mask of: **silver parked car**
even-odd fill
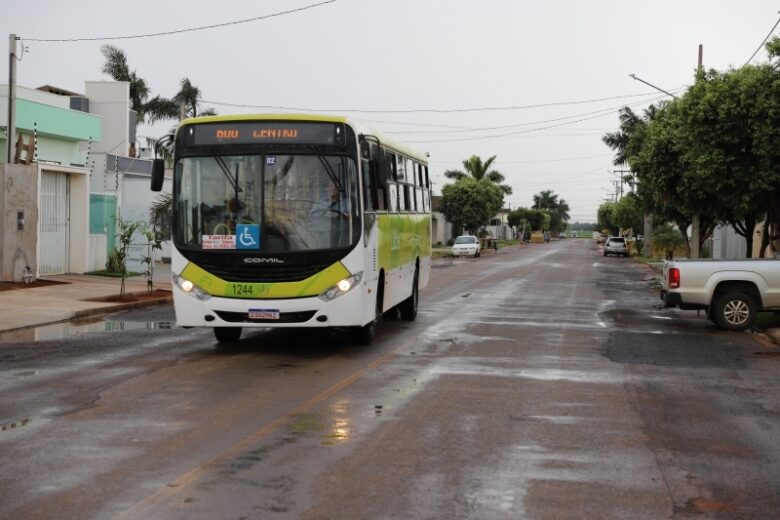
[[[603,254],[605,257],[611,254],[625,256],[629,256],[628,248],[627,243],[625,238],[621,237],[609,237],[606,241],[604,245]]]
[[[479,257],[481,252],[481,244],[479,240],[476,236],[468,235],[461,236],[458,236],[454,241],[452,248],[452,255],[456,257],[461,256],[466,256]]]

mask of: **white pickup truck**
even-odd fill
[[[663,270],[663,289],[660,297],[667,307],[678,307],[683,310],[694,309],[706,310],[708,318],[720,327],[729,330],[746,330],[752,326],[759,311],[780,310],[780,259],[749,259],[747,260],[674,260],[665,262]]]

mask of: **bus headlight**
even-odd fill
[[[325,301],[330,301],[348,292],[360,283],[362,276],[362,271],[349,277],[341,280],[331,287],[319,295],[319,298]]]
[[[202,301],[210,299],[212,297],[209,294],[189,280],[173,273],[173,280],[176,285],[184,292],[193,296]]]

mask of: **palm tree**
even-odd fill
[[[100,49],[106,60],[101,70],[117,81],[127,81],[130,85],[130,97],[131,107],[136,113],[138,123],[153,123],[163,120],[172,120],[216,114],[213,109],[201,110],[199,106],[201,99],[201,91],[186,77],[181,80],[179,92],[171,99],[157,95],[149,100],[150,90],[145,81],[129,68],[126,54],[122,49],[109,45],[105,45]]]
[[[620,123],[619,130],[615,132],[608,132],[602,137],[602,141],[608,146],[615,151],[615,157],[612,163],[616,166],[627,164],[628,160],[628,148],[631,136],[635,133],[636,129],[644,123],[641,117],[634,112],[630,107],[627,106],[620,109],[619,114],[619,119]]]
[[[173,101],[181,108],[181,113],[186,117],[194,117],[216,115],[216,111],[212,108],[199,111],[199,106],[202,98],[200,89],[191,83],[192,82],[186,77],[180,81],[181,88],[178,93],[173,97]]]
[[[101,47],[101,51],[106,60],[101,71],[110,76],[116,81],[125,81],[129,83],[130,89],[130,99],[131,109],[136,112],[137,121],[141,123],[146,120],[147,112],[147,105],[146,101],[150,93],[150,90],[145,81],[137,75],[135,71],[131,71],[127,62],[127,56],[123,50],[110,45],[105,45]]]
[[[534,208],[538,210],[542,210],[546,209],[553,210],[557,209],[559,203],[558,199],[558,195],[551,190],[544,190],[537,194],[533,195]]]
[[[154,108],[148,122],[152,123],[164,119],[180,119],[216,115],[216,111],[212,108],[204,109],[199,108],[202,96],[199,88],[193,84],[189,79],[185,77],[180,81],[180,90],[170,99],[158,96],[149,101],[148,105]]]
[[[489,170],[496,157],[495,155],[489,158],[483,163],[482,159],[479,156],[473,155],[462,163],[466,172],[459,170],[448,170],[444,172],[445,177],[456,180],[456,181],[467,177],[471,177],[477,180],[485,178],[498,185],[499,189],[507,196],[512,194],[512,189],[509,185],[501,184],[506,178],[496,170]]]
[[[644,127],[657,116],[658,109],[657,105],[650,105],[644,112],[642,118],[627,106],[619,110],[619,131],[606,133],[601,140],[615,152],[613,163],[617,167],[628,163],[628,159],[632,152],[637,150],[639,144],[631,142],[633,137]],[[645,213],[645,237],[643,255],[650,256],[652,249],[652,227],[653,213]],[[629,180],[632,190],[636,190],[636,179],[629,174],[629,179],[623,178],[623,180]]]
[[[556,213],[560,217],[561,221],[568,221],[570,217],[569,212],[570,208],[567,202],[563,199],[558,199],[559,196],[551,190],[544,190],[533,196],[534,208],[538,210],[545,210]]]
[[[570,208],[568,204],[563,198],[558,201],[557,211],[563,221],[568,221],[570,218],[569,212]]]

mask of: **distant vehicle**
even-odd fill
[[[606,241],[604,245],[603,256],[607,256],[611,254],[625,256],[629,256],[627,243],[625,238],[621,237],[609,237]]]
[[[479,257],[481,254],[481,245],[479,240],[476,236],[468,235],[462,235],[464,236],[459,236],[454,240],[452,248],[452,253],[454,257],[465,256]]]
[[[598,244],[603,244],[606,242],[607,238],[607,236],[603,234],[599,234],[597,241]]]
[[[578,236],[577,232],[576,231],[572,231],[574,232],[571,232],[571,238],[577,238]]]
[[[773,259],[721,260],[706,260],[665,261],[663,272],[663,287],[660,297],[667,307],[678,307],[684,310],[706,309],[708,319],[723,329],[739,331],[752,327],[758,311],[780,310],[780,260]]]
[[[560,232],[558,238],[560,239],[564,239],[566,238],[566,234],[564,232]]]

